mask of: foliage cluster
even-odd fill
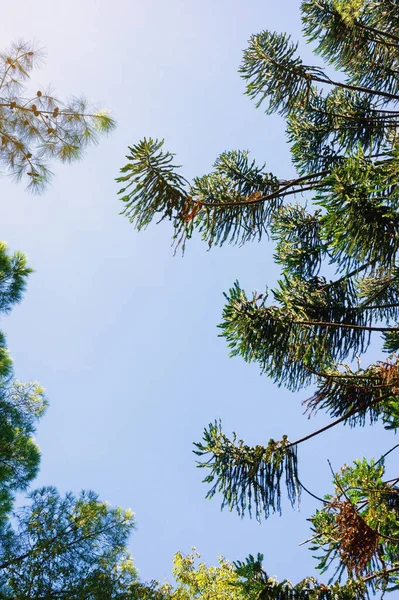
[[[91,143],[97,143],[99,133],[106,133],[114,129],[115,123],[106,110],[92,108],[84,97],[76,97],[66,102],[59,101],[50,89],[27,93],[26,88],[32,69],[43,61],[43,52],[33,44],[20,41],[11,45],[6,51],[0,53],[0,162],[15,180],[25,179],[28,188],[32,191],[41,191],[51,176],[48,166],[48,161],[54,159],[69,163],[80,158],[85,147]]]

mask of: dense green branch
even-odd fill
[[[319,186],[316,180],[313,184],[302,186],[301,183],[306,182],[310,179],[318,179],[329,173],[328,169],[320,172],[306,175],[299,177],[281,185],[276,191],[266,195],[261,195],[248,199],[243,199],[242,201],[230,202],[211,202],[201,201],[201,206],[212,208],[227,208],[239,205],[240,206],[249,206],[260,203],[280,197],[305,192],[303,191],[316,190]],[[290,190],[290,188],[298,185],[298,189]]]

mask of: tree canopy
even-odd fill
[[[201,561],[201,556],[194,547],[188,556],[178,552],[174,555],[172,572],[175,581],[174,585],[167,583],[160,585],[155,581],[148,584],[139,583],[136,587],[134,598],[150,600],[193,600],[197,598],[205,600],[246,600],[243,588],[240,584],[240,579],[234,565],[221,556],[218,557],[218,565],[210,568],[205,562]]]
[[[12,362],[7,349],[5,335],[0,331],[0,517],[0,524],[6,517],[7,513],[11,510],[14,492],[25,490],[36,475],[39,468],[40,454],[38,447],[34,440],[35,426],[36,422],[43,414],[47,405],[43,390],[37,382],[21,383],[13,378]],[[28,267],[26,256],[20,252],[10,254],[5,243],[0,242],[0,313],[8,313],[15,304],[19,302],[26,287],[27,279],[32,270]]]
[[[279,510],[283,477],[291,504],[295,504],[304,488],[297,475],[298,445],[340,423],[355,427],[379,421],[393,431],[399,427],[399,291],[398,248],[399,210],[398,197],[399,155],[399,15],[397,3],[390,0],[313,0],[301,2],[303,32],[319,57],[317,66],[304,64],[297,52],[297,45],[288,35],[265,31],[251,37],[240,68],[248,96],[269,114],[278,113],[285,119],[296,177],[285,178],[269,172],[264,164],[257,164],[246,151],[235,150],[219,155],[211,173],[188,182],[175,164],[174,155],[163,148],[163,141],[146,138],[129,148],[128,160],[118,179],[124,214],[140,231],[154,219],[172,221],[174,243],[183,248],[196,231],[210,247],[230,243],[242,244],[269,236],[275,241],[275,261],[282,269],[277,288],[247,294],[236,281],[227,293],[220,334],[226,338],[231,354],[259,364],[260,370],[278,385],[296,391],[311,385],[316,387],[306,404],[308,414],[323,410],[331,419],[324,427],[297,441],[285,437],[250,447],[237,437],[226,437],[219,422],[211,423],[195,446],[210,489],[208,496],[222,494],[222,505],[259,519]],[[334,492],[320,499],[320,508],[311,519],[313,531],[311,548],[319,554],[319,570],[336,567],[330,579],[335,591],[313,581],[296,587],[285,584],[271,591],[268,576],[254,576],[258,598],[363,598],[369,589],[399,589],[399,559],[398,478],[386,478],[385,463],[394,446],[383,456],[362,458],[333,475]],[[381,360],[360,368],[358,358],[380,342]],[[261,566],[254,558],[240,568],[252,570]]]
[[[126,546],[127,539],[134,525],[133,512],[110,507],[105,503],[99,501],[97,495],[92,492],[84,492],[77,498],[69,493],[63,499],[54,488],[43,488],[30,493],[30,505],[17,511],[14,516],[16,523],[14,527],[9,524],[0,537],[0,585],[1,597],[5,599],[38,600],[54,598],[69,600],[92,600],[127,599],[138,575]]]
[[[52,176],[47,163],[54,159],[64,162],[70,162],[81,158],[83,150],[90,144],[97,142],[99,134],[111,131],[115,126],[115,122],[106,110],[92,107],[83,96],[63,102],[57,99],[50,89],[39,89],[34,93],[26,91],[26,86],[33,68],[40,65],[44,58],[44,51],[31,42],[18,41],[0,54],[0,161],[14,180],[24,179],[31,191],[40,192]]]

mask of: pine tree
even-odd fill
[[[35,431],[35,423],[44,413],[47,403],[43,390],[36,382],[22,383],[13,378],[12,362],[7,348],[4,334],[0,331],[0,528],[11,509],[15,492],[26,490],[38,471],[40,460],[40,452],[33,438]],[[19,252],[10,254],[5,243],[0,241],[0,314],[8,313],[16,303],[20,301],[26,286],[28,276],[33,271],[28,267],[26,256]]]
[[[42,388],[36,383],[22,383],[14,380],[10,382],[0,381],[0,388],[0,526],[6,519],[12,507],[14,497],[14,493],[26,490],[37,474],[40,462],[40,451],[33,437],[35,432],[35,423],[43,414],[47,406],[47,402]]]
[[[123,213],[139,231],[153,220],[172,220],[174,243],[183,248],[196,230],[210,247],[228,242],[243,244],[270,235],[275,242],[275,262],[281,266],[281,278],[276,289],[247,295],[237,281],[227,294],[221,329],[232,354],[258,364],[262,372],[294,392],[312,384],[316,390],[307,402],[308,413],[322,410],[332,419],[321,429],[299,440],[290,440],[285,436],[251,448],[238,438],[226,436],[219,422],[209,424],[195,450],[211,487],[208,496],[221,492],[223,506],[261,518],[280,510],[281,484],[284,475],[289,499],[295,505],[303,488],[297,472],[297,450],[300,443],[340,423],[355,426],[382,421],[389,430],[399,428],[399,272],[398,260],[399,241],[399,6],[396,0],[311,0],[301,2],[304,37],[314,44],[321,66],[305,65],[297,53],[297,46],[288,35],[265,31],[251,37],[240,68],[248,96],[267,111],[285,117],[296,177],[285,179],[272,174],[241,151],[225,152],[217,158],[212,172],[189,183],[174,163],[174,155],[163,149],[163,141],[146,139],[129,148],[128,164],[121,169]],[[323,571],[335,564],[331,590],[311,579],[296,586],[285,583],[273,589],[258,560],[251,559],[239,565],[240,575],[247,578],[257,598],[363,598],[370,589],[399,589],[399,479],[384,478],[384,461],[397,446],[378,459],[361,459],[333,474],[334,492],[321,500],[321,507],[312,518],[312,549],[320,552],[319,568]],[[382,338],[380,361],[360,369],[357,359]]]
[[[11,45],[6,51],[0,53],[0,162],[17,182],[23,178],[31,191],[38,192],[42,190],[51,177],[47,162],[54,159],[64,162],[71,162],[80,158],[84,149],[91,143],[96,143],[99,134],[109,132],[115,127],[115,123],[106,110],[92,108],[84,97],[76,97],[67,102],[60,102],[49,89],[39,90],[32,94],[27,94],[24,89],[33,68],[42,62],[44,55],[34,44],[20,41]]]
[[[19,510],[14,514],[14,526],[10,524],[2,531],[0,538],[0,594],[3,599],[38,600],[56,598],[62,600],[128,600],[137,581],[137,573],[125,544],[134,526],[133,512],[110,507],[107,503],[100,502],[94,492],[82,492],[78,499],[68,492],[63,499],[54,488],[42,488],[30,494],[30,505]]]

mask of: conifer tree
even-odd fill
[[[62,600],[128,600],[131,596],[132,589],[137,580],[137,573],[126,545],[128,537],[134,526],[133,512],[110,507],[107,503],[100,502],[94,492],[84,492],[77,498],[68,492],[63,499],[54,488],[46,487],[30,493],[31,503],[14,514],[14,525],[8,524],[0,534],[0,594],[3,599],[40,600],[56,598]]]
[[[25,490],[36,475],[39,467],[40,457],[40,452],[33,438],[35,431],[35,423],[43,414],[47,405],[43,390],[37,383],[22,383],[13,379],[12,361],[9,355],[4,334],[0,331],[0,527],[11,508],[15,492]],[[28,267],[26,256],[19,252],[10,254],[5,243],[0,241],[0,314],[8,313],[16,303],[20,301],[26,286],[27,278],[32,270]]]
[[[33,93],[28,93],[25,89],[33,68],[41,63],[44,57],[43,51],[30,42],[19,41],[13,44],[5,51],[0,53],[0,163],[16,181],[24,179],[31,191],[40,192],[52,176],[47,163],[54,159],[63,162],[71,162],[80,158],[84,149],[91,143],[96,143],[99,134],[109,132],[115,127],[115,123],[106,110],[92,108],[84,97],[75,97],[66,102],[59,101],[49,89],[40,89]]]
[[[236,437],[228,438],[219,422],[209,424],[195,450],[207,472],[208,496],[222,494],[222,505],[260,519],[280,510],[283,475],[290,501],[295,504],[304,488],[297,474],[297,449],[302,442],[340,423],[355,426],[382,421],[389,430],[399,427],[399,193],[399,4],[392,0],[304,0],[301,6],[304,37],[315,45],[318,65],[304,65],[290,36],[266,31],[251,37],[240,68],[248,96],[269,114],[278,113],[285,119],[296,177],[285,178],[269,172],[242,151],[227,151],[218,157],[211,173],[188,182],[174,163],[174,155],[163,149],[163,141],[145,139],[129,148],[128,162],[121,171],[123,213],[140,231],[154,219],[172,221],[174,243],[182,248],[196,231],[210,247],[228,242],[242,244],[270,236],[275,242],[275,262],[281,266],[281,278],[276,288],[248,295],[236,281],[227,294],[221,329],[232,354],[258,364],[263,373],[294,392],[312,384],[315,390],[307,402],[308,413],[323,411],[330,419],[323,428],[295,441],[285,437],[250,447]],[[320,499],[320,508],[312,518],[312,549],[320,553],[319,568],[335,567],[329,588],[309,579],[295,587],[286,582],[274,590],[258,559],[251,558],[237,566],[254,598],[358,599],[375,589],[399,590],[399,473],[394,479],[384,476],[385,462],[398,444],[381,457],[361,459],[333,474],[333,492]],[[360,369],[357,360],[372,344],[381,344],[381,360]]]
[[[37,474],[40,462],[40,451],[33,437],[35,430],[35,423],[43,414],[47,405],[43,390],[37,383],[22,383],[15,380],[11,381],[0,380],[0,529],[3,521],[7,518],[12,506],[14,498],[14,493],[26,490]]]

